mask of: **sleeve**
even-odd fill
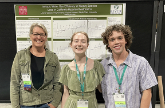
[[[60,76],[59,82],[66,86],[68,86],[68,82],[66,70],[67,65],[66,65],[64,66],[63,66]]]
[[[57,107],[60,103],[62,95],[62,86],[60,82],[59,84],[59,80],[61,69],[60,65],[57,55],[55,61],[56,59],[57,63],[55,71],[53,84],[54,86],[54,100],[50,103],[54,106]]]
[[[105,88],[107,87],[106,84],[105,80],[106,82],[105,76],[104,74],[103,79],[101,83],[102,95],[104,99],[105,103],[109,103],[107,102],[108,100],[107,89]]]
[[[146,58],[144,62],[143,60],[140,66],[139,76],[140,82],[140,86],[141,92],[154,86],[157,85],[157,80],[155,76],[155,74],[152,69],[147,60],[146,61]]]
[[[104,74],[105,76],[105,71],[102,64],[101,63],[97,61],[97,65],[98,73],[99,84],[101,84]]]
[[[19,67],[19,58],[17,53],[16,55],[13,62],[11,70],[10,86],[10,97],[12,108],[20,108],[20,104],[19,102],[20,98],[19,100],[20,90],[20,81],[21,73]]]
[[[104,75],[101,83],[102,93],[105,103],[107,103],[108,98],[107,98],[106,85],[106,77],[105,76],[107,75]],[[102,59],[101,63],[103,67],[104,65],[104,61]]]

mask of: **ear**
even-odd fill
[[[48,41],[47,38],[47,36],[45,37],[46,41]]]
[[[72,47],[72,43],[69,43],[69,46]]]
[[[87,45],[88,48],[89,44],[89,42]]]
[[[31,37],[32,39],[32,34],[30,34],[30,38],[31,42],[32,40]]]

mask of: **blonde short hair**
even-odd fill
[[[30,36],[33,32],[34,27],[38,27],[42,28],[45,33],[46,36],[48,36],[48,33],[46,28],[43,24],[37,23],[33,23],[30,28],[29,35]]]

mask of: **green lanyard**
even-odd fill
[[[86,56],[86,62],[84,67],[84,71],[83,84],[81,83],[80,74],[77,64],[75,58],[74,60],[76,64],[77,75],[80,82],[82,94],[83,97],[84,93],[83,95],[84,89],[84,83],[86,72],[86,67],[88,58]]]
[[[122,75],[120,81],[118,76],[116,70],[116,69],[113,65],[113,67],[117,81],[119,85],[119,93],[120,91],[120,87],[122,83],[125,71],[127,67],[127,65],[125,65]]]

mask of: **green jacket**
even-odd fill
[[[17,53],[14,59],[11,71],[10,91],[10,96],[12,107],[13,108],[20,108],[20,105],[24,105],[27,106],[43,104],[48,102],[53,101],[50,103],[56,107],[59,105],[61,98],[62,94],[61,91],[61,84],[57,81],[59,81],[59,77],[61,69],[60,66],[58,58],[55,54],[47,49],[46,50],[44,68],[44,80],[43,84],[38,90],[34,88],[33,83],[31,86],[31,92],[24,90],[24,86],[22,76],[22,74],[28,74],[31,76],[31,62],[30,47],[28,49],[22,50]],[[32,81],[32,77],[31,77],[31,81]]]

